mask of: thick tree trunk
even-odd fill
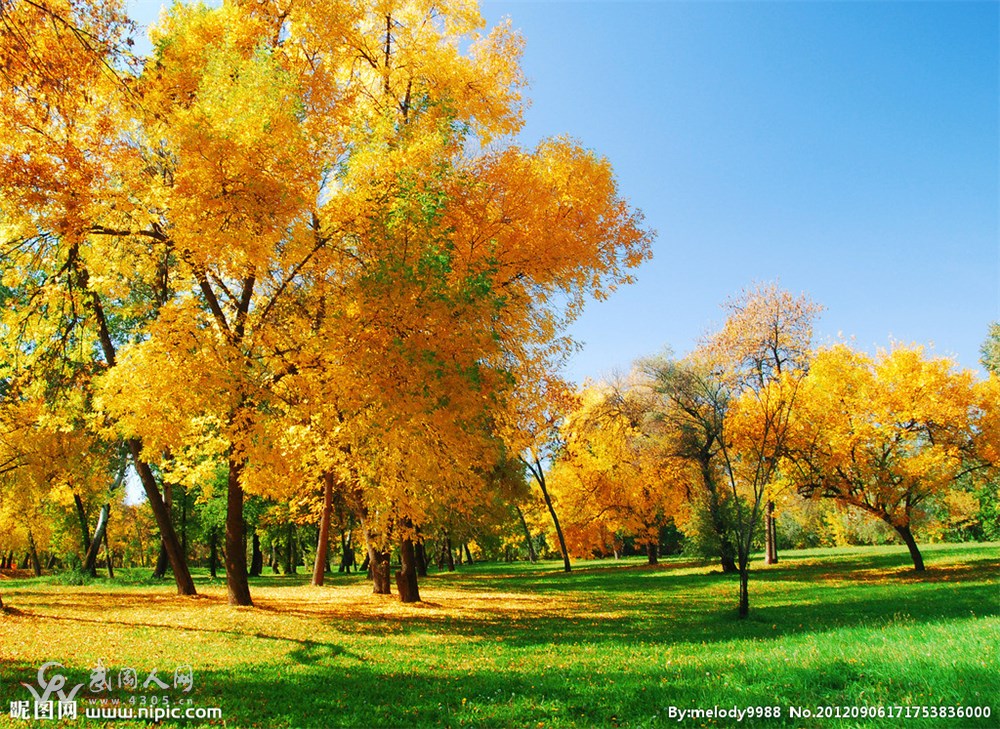
[[[28,533],[29,552],[34,575],[36,577],[40,577],[42,574],[41,566],[36,547],[36,544],[34,540],[32,531],[29,528]]]
[[[474,564],[474,561],[470,552],[467,541],[462,545],[467,563],[470,565]]]
[[[261,550],[259,534],[255,530],[252,535],[252,552],[250,570],[250,576],[256,577],[261,575],[263,568],[263,554]]]
[[[359,571],[364,572],[369,572],[371,560],[370,553],[366,550],[365,556],[363,561],[360,567],[359,566]]]
[[[96,577],[96,570],[97,558],[106,530],[110,512],[110,504],[107,504],[101,509],[92,542],[85,558],[84,570]]]
[[[893,526],[909,550],[910,555],[913,562],[915,571],[925,571],[923,559],[909,526]]]
[[[649,542],[646,546],[647,556],[649,565],[658,565],[658,545],[654,542]]]
[[[228,599],[230,605],[245,606],[253,606],[249,588],[246,553],[243,511],[244,494],[240,482],[243,464],[230,456],[227,489],[227,506],[225,544],[225,559]]]
[[[333,495],[333,474],[328,472],[323,475],[323,482],[324,502],[319,527],[319,532],[312,581],[313,586],[323,586],[326,571],[329,546],[329,537]]]
[[[723,572],[728,574],[739,572],[739,569],[736,563],[735,549],[731,543],[723,537],[720,543],[721,551],[720,560]]]
[[[537,558],[533,543],[533,539],[522,511],[519,506],[515,505],[516,510],[521,524],[525,534],[525,542],[527,547],[529,559],[531,563],[535,562]]]
[[[415,550],[412,540],[408,537],[403,537],[400,541],[401,569],[397,571],[395,576],[398,591],[401,602],[405,603],[420,602],[419,593]]]
[[[774,515],[774,502],[769,500],[766,505],[765,518],[765,564],[776,564],[778,560],[776,545],[776,527]]]
[[[389,552],[379,551],[369,544],[368,551],[369,570],[371,578],[373,582],[373,594],[391,594],[390,583],[390,556]]]

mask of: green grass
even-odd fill
[[[324,588],[309,588],[306,577],[262,577],[251,584],[257,608],[240,610],[225,604],[223,583],[198,574],[199,599],[175,597],[170,583],[151,585],[139,574],[78,587],[62,585],[54,578],[0,580],[0,593],[9,609],[0,622],[0,726],[26,726],[8,717],[8,701],[31,697],[18,683],[32,681],[40,663],[59,660],[70,685],[89,682],[89,670],[100,658],[115,674],[123,665],[172,677],[174,666],[189,663],[195,671],[194,704],[222,707],[226,726],[381,727],[652,727],[656,726],[865,727],[1000,727],[1000,545],[928,545],[926,575],[912,573],[905,549],[893,547],[788,552],[776,566],[756,565],[751,577],[751,617],[740,621],[735,610],[737,582],[711,565],[673,558],[652,569],[637,561],[583,561],[567,576],[556,563],[475,565],[421,580],[423,604],[411,607],[371,594],[362,576],[334,576]],[[991,706],[991,718],[790,718],[789,707],[828,707]],[[781,707],[781,718],[677,719],[670,710],[718,707]],[[66,726],[109,726],[108,722],[81,719]],[[196,726],[192,720],[165,726]]]

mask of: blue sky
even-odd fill
[[[978,351],[990,321],[1000,318],[1000,56],[1000,4],[991,2],[546,2],[485,0],[482,11],[491,24],[508,15],[527,40],[524,61],[532,102],[520,141],[528,146],[549,135],[568,134],[612,160],[623,194],[644,211],[648,224],[658,231],[653,260],[639,271],[637,284],[589,307],[571,331],[585,345],[566,368],[570,379],[597,378],[668,345],[683,355],[722,317],[720,303],[753,282],[778,279],[785,289],[807,293],[826,308],[817,328],[819,342],[855,336],[856,346],[870,350],[897,341],[935,344],[935,353],[953,355],[963,367],[978,368]],[[134,0],[135,18],[148,23],[160,3]]]

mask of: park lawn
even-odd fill
[[[926,545],[927,574],[914,574],[903,546],[784,552],[778,566],[755,563],[751,578],[751,617],[741,622],[736,615],[737,581],[710,564],[674,557],[653,568],[634,560],[579,562],[571,574],[560,573],[556,562],[475,565],[421,579],[422,604],[407,606],[371,592],[362,576],[334,575],[322,589],[308,586],[306,576],[252,579],[255,609],[227,606],[224,583],[198,575],[199,598],[176,597],[171,583],[152,584],[137,577],[67,587],[54,578],[0,579],[0,593],[8,610],[0,616],[0,726],[27,726],[30,722],[9,718],[9,701],[32,698],[19,682],[34,683],[39,665],[57,660],[69,686],[86,683],[77,698],[88,696],[90,671],[100,659],[114,677],[123,666],[137,669],[140,682],[153,670],[171,682],[175,666],[192,665],[195,685],[189,695],[172,688],[155,693],[191,699],[198,707],[220,707],[228,727],[651,727],[655,726],[868,727],[995,727],[1000,725],[1000,545]],[[990,706],[991,718],[827,719],[788,716],[792,706],[807,710],[899,706]],[[670,710],[715,708],[780,707],[781,718],[688,718],[679,722]],[[112,721],[79,719],[64,726],[113,726]],[[198,726],[202,721],[168,721],[162,726]]]

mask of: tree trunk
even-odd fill
[[[445,543],[446,560],[448,571],[451,572],[455,571],[455,564],[451,539],[450,536],[446,538]]]
[[[462,546],[466,559],[467,563],[470,565],[475,564],[473,559],[470,551],[468,547],[468,543],[466,541]]]
[[[540,463],[537,464],[536,480],[540,485],[544,500],[554,524],[564,564],[564,572],[571,572],[571,564],[563,533],[553,504],[547,489],[544,476],[542,473]]]
[[[164,578],[169,564],[169,557],[165,541],[164,541],[161,535],[161,542],[160,549],[154,569],[153,577],[159,579]],[[172,512],[173,498],[172,488],[169,483],[163,482],[163,496],[165,507],[171,519],[172,525]],[[181,552],[186,556],[187,552],[181,546]]]
[[[216,530],[214,527],[210,529],[209,538],[210,555],[209,556],[209,565],[210,575],[213,579],[217,579],[218,561],[218,535]]]
[[[914,570],[920,572],[925,571],[925,568],[922,556],[917,545],[908,524],[903,526],[894,526],[895,529],[909,550],[910,555],[914,565]]]
[[[272,570],[272,574],[279,574],[279,559],[278,548],[275,540],[272,537],[270,560],[270,566]]]
[[[92,542],[86,556],[84,566],[84,570],[93,576],[96,576],[96,568],[97,558],[104,536],[106,530],[110,512],[110,504],[107,504],[101,509]]]
[[[133,462],[157,522],[163,547],[166,552],[175,579],[178,595],[197,595],[188,566],[185,554],[182,549],[171,521],[169,507],[164,503],[152,471],[147,463],[141,459],[141,442],[136,439],[126,440]]]
[[[108,525],[105,526],[104,538],[106,561],[109,579],[114,579],[113,553],[111,548]]]
[[[243,510],[244,493],[240,483],[243,464],[230,456],[228,465],[227,502],[225,544],[225,559],[228,599],[230,605],[245,606],[253,606],[249,588],[247,567]]]
[[[398,591],[401,602],[405,603],[420,602],[419,594],[416,564],[416,557],[413,542],[409,536],[404,536],[400,541],[401,569],[397,571],[395,576]]]
[[[256,577],[262,575],[263,565],[263,554],[261,550],[259,534],[255,530],[252,535],[252,551],[250,571],[250,576]]]
[[[739,607],[739,618],[745,618],[749,615],[748,581],[749,577],[748,570],[748,565],[745,564],[740,566],[740,584]]]
[[[428,560],[426,550],[425,543],[421,541],[415,544],[416,566],[418,577],[428,577]]]
[[[373,585],[373,594],[391,594],[390,583],[390,556],[388,552],[378,550],[369,543],[368,552],[369,569]]]
[[[324,497],[323,508],[320,520],[316,554],[312,582],[313,586],[323,586],[326,569],[329,545],[329,537],[333,495],[333,474],[328,472],[323,475],[323,487]]]
[[[647,556],[649,565],[658,565],[658,547],[657,543],[653,542],[649,542],[646,546]]]
[[[720,544],[721,554],[720,559],[723,572],[728,574],[739,572],[739,569],[736,563],[735,549],[731,543],[727,539],[722,538]]]
[[[287,525],[286,530],[286,540],[285,571],[286,574],[295,574],[297,558],[295,546],[295,523],[290,521]]]
[[[529,560],[533,564],[537,558],[533,543],[532,535],[531,534],[522,511],[519,506],[515,505],[515,507],[525,534],[525,540],[528,552]]]
[[[187,522],[186,499],[186,490],[184,487],[180,487],[181,493],[181,542],[182,552],[186,555],[188,554],[187,537]]]
[[[371,558],[368,550],[366,550],[365,556],[363,561],[360,567],[359,566],[359,571],[366,572],[370,571]]]
[[[29,528],[28,533],[29,552],[34,575],[36,577],[40,577],[42,574],[41,566],[32,532]]]
[[[338,568],[338,572],[343,573],[350,573],[352,567],[357,567],[354,549],[352,543],[353,534],[351,530],[345,530],[341,532],[341,559]],[[366,565],[363,569],[367,569]]]
[[[765,516],[765,564],[771,565],[777,563],[778,559],[776,547],[776,527],[774,515],[774,502],[769,500],[766,505]]]
[[[83,503],[80,496],[74,492],[73,495],[82,536],[83,551],[84,555],[88,554],[91,548],[92,542],[89,530],[88,521]]]

